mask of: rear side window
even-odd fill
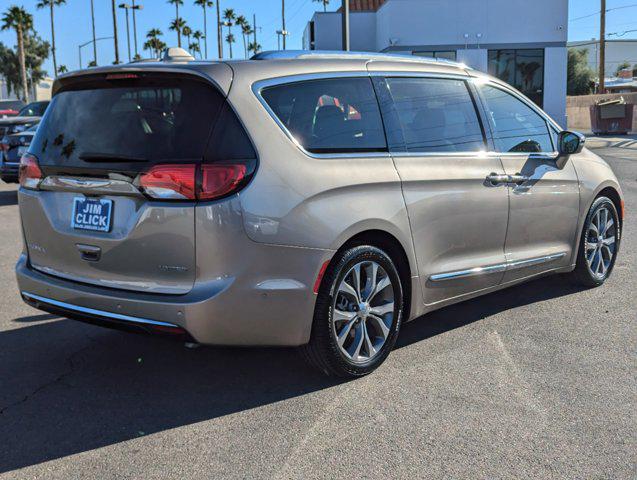
[[[226,154],[228,159],[234,158],[229,152],[242,142],[248,141],[232,110],[224,106],[224,98],[213,86],[203,82],[186,78],[153,76],[131,80],[93,81],[75,89],[59,92],[53,99],[40,125],[30,150],[43,166],[108,169],[117,164],[125,170],[142,170],[155,163],[174,163],[198,161],[204,158],[212,131],[221,115],[231,131],[240,130],[244,137],[229,134],[230,141],[221,149],[207,148],[212,152]],[[223,133],[221,125],[215,129],[218,141]]]
[[[527,153],[542,152],[553,152],[553,147],[546,120],[530,107],[504,90],[487,85],[481,85],[481,90],[485,103],[485,109],[491,128],[495,145],[496,151],[501,152]]]
[[[279,120],[306,150],[313,153],[342,153],[387,151],[387,147],[382,122],[376,98],[370,78],[341,78],[308,81],[269,87],[260,93]]]
[[[403,131],[406,148],[408,152],[471,152],[485,150],[485,145],[483,133],[473,100],[465,82],[461,80],[426,78],[387,78],[386,80]]]

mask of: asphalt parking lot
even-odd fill
[[[0,183],[0,478],[108,479],[113,478],[442,478],[633,479],[637,474],[637,149],[592,142],[617,173],[625,193],[627,214],[620,255],[612,278],[601,289],[585,290],[574,288],[561,276],[549,277],[435,312],[405,326],[396,350],[377,372],[361,380],[341,382],[326,378],[305,366],[291,349],[190,349],[164,340],[106,330],[41,313],[20,302],[12,269],[21,248],[15,187]]]

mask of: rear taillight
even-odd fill
[[[141,175],[139,182],[145,193],[153,198],[162,199],[195,199],[196,169],[196,165],[192,164],[166,164],[152,167],[148,172]]]
[[[19,182],[22,187],[30,189],[37,189],[41,181],[43,176],[36,157],[28,153],[23,155],[20,162],[19,173]]]
[[[155,199],[178,200],[210,200],[222,197],[232,193],[244,184],[247,176],[247,166],[243,164],[206,164],[202,165],[190,164],[166,164],[155,166],[139,177],[139,185],[147,196]]]
[[[211,199],[224,196],[232,192],[238,188],[246,177],[247,170],[246,165],[239,164],[219,165],[208,164],[201,166],[202,175],[201,188],[198,194],[198,198],[203,199]]]

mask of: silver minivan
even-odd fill
[[[249,61],[199,62],[172,48],[163,60],[92,69],[63,75],[55,81],[52,101],[21,164],[19,200],[25,246],[16,268],[21,297],[31,306],[63,316],[115,328],[156,333],[202,344],[298,346],[307,360],[328,374],[357,377],[373,371],[389,354],[403,323],[433,310],[550,273],[567,273],[584,286],[600,286],[612,272],[619,248],[624,206],[618,181],[605,161],[584,148],[584,136],[563,130],[536,105],[503,82],[457,63],[389,55],[293,52],[260,54]]]

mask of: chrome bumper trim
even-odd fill
[[[182,328],[170,323],[130,316],[83,307],[51,299],[23,291],[21,295],[26,298],[39,302],[62,308],[70,311],[103,317],[103,318],[142,324],[178,328]]]

